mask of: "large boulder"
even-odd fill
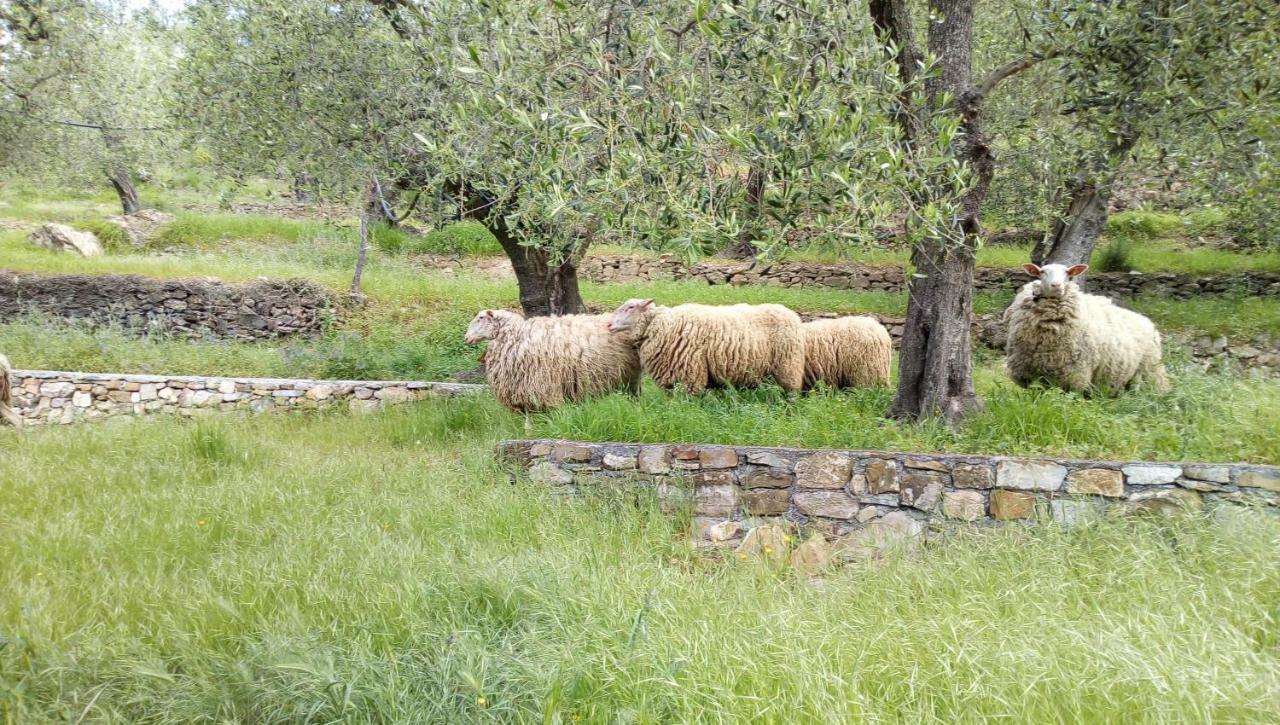
[[[154,238],[160,229],[173,221],[174,215],[153,209],[142,209],[132,214],[110,217],[106,221],[122,229],[132,246],[139,247],[144,246]]]
[[[90,232],[79,231],[67,225],[48,223],[42,225],[29,235],[28,240],[37,246],[56,251],[74,251],[85,257],[99,256],[103,254],[103,248],[96,236]]]

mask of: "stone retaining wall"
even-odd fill
[[[581,487],[637,483],[654,488],[665,507],[685,502],[692,507],[696,536],[703,541],[732,541],[752,528],[773,523],[785,528],[810,527],[828,536],[856,535],[875,541],[903,534],[914,536],[960,524],[981,525],[1046,518],[1071,526],[1109,509],[1163,512],[1221,504],[1255,505],[1280,514],[1280,467],[1244,464],[1123,462],[844,450],[815,450],[707,445],[661,445],[590,443],[554,440],[519,440],[500,443],[498,454],[526,471],[530,478],[565,492],[577,492]]]
[[[431,397],[451,397],[483,390],[485,386],[421,381],[355,381],[109,374],[48,371],[14,370],[13,375],[13,408],[30,425],[63,424],[121,416],[163,414],[195,415],[215,411],[248,411],[256,413],[279,409],[301,409],[344,405],[353,410],[370,410],[386,404],[405,402]]]
[[[748,262],[702,262],[692,265],[670,254],[656,257],[588,255],[582,262],[579,271],[584,278],[599,282],[668,279],[697,279],[712,285],[770,284],[788,287],[825,287],[855,290],[902,291],[906,285],[902,267],[798,262],[780,262],[753,266]],[[1115,296],[1158,295],[1180,298],[1225,294],[1239,291],[1258,296],[1280,296],[1280,273],[1251,271],[1222,275],[1199,276],[1176,273],[1091,273],[1085,278],[1090,292]],[[975,287],[978,291],[994,292],[1015,290],[1030,279],[1019,270],[981,267],[976,270]]]
[[[262,281],[233,285],[209,279],[159,280],[133,275],[41,275],[0,270],[0,317],[6,318],[27,312],[113,324],[141,332],[162,331],[190,338],[256,340],[319,332],[325,323],[337,317],[337,304],[329,290],[307,280]]]

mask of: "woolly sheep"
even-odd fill
[[[638,345],[641,363],[658,385],[669,389],[680,383],[692,394],[702,393],[708,386],[729,385],[740,387],[757,386],[770,375],[788,393],[801,390],[804,377],[804,339],[799,315],[777,304],[716,306],[685,304],[673,307],[654,306],[652,299],[631,299],[618,308],[609,322],[609,330],[615,334],[630,334]]]
[[[641,370],[635,346],[628,338],[611,335],[607,329],[607,317],[595,315],[573,315],[525,319],[516,313],[504,310],[483,310],[474,317],[463,340],[471,346],[488,339],[492,342],[482,356],[490,389],[501,404],[515,412],[524,413],[547,411],[564,403],[579,401],[591,395],[618,389],[639,393]]]
[[[10,381],[11,367],[8,359],[0,353],[0,419],[7,422],[16,428],[20,428],[22,424],[21,419],[11,407],[12,398]]]
[[[1161,336],[1151,321],[1143,315],[1117,306],[1106,298],[1084,293],[1072,279],[1085,271],[1089,265],[1048,264],[1042,267],[1027,263],[1023,268],[1036,279],[1023,287],[1005,313],[1008,329],[1006,348],[1008,372],[1015,382],[1024,387],[1038,380],[1069,390],[1083,392],[1098,390],[1119,391],[1145,380],[1161,391],[1168,387],[1162,356]]]
[[[834,388],[853,387],[884,386],[889,385],[892,348],[892,339],[883,325],[873,318],[864,316],[852,316],[833,319],[818,319],[803,324],[804,340],[804,387],[811,390],[819,380]]]

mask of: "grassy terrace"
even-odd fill
[[[92,426],[0,434],[0,719],[7,721],[433,721],[649,722],[1061,720],[1268,721],[1280,701],[1280,521],[1242,511],[1215,521],[1118,520],[1067,532],[1050,527],[968,533],[940,546],[837,569],[814,585],[790,572],[694,552],[684,540],[687,518],[665,516],[649,498],[604,491],[567,503],[530,484],[509,485],[491,461],[490,443],[518,428],[484,400],[430,403],[368,416],[330,414]]]

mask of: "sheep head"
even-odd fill
[[[1051,264],[1040,266],[1028,263],[1023,268],[1028,274],[1037,278],[1038,284],[1034,286],[1032,292],[1035,297],[1056,298],[1063,296],[1072,279],[1085,272],[1089,265],[1085,264],[1080,264],[1069,267],[1061,264]]]
[[[505,310],[483,310],[473,318],[464,336],[464,342],[469,345],[475,345],[482,341],[493,339],[506,326],[522,319],[518,314]]]
[[[646,316],[647,312],[653,308],[654,300],[634,298],[627,301],[615,311],[608,324],[608,330],[612,333],[622,332],[635,329]]]

